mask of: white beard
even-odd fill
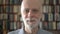
[[[31,30],[35,28],[36,26],[37,28],[40,22],[40,19],[32,18],[26,18],[28,19],[24,19],[24,23],[25,27],[26,27]],[[28,23],[31,21],[29,20],[34,20],[35,22],[36,23],[32,22],[32,24]]]

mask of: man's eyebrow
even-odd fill
[[[30,8],[26,8],[24,9],[28,9]]]
[[[31,9],[34,10],[40,10],[38,9]]]

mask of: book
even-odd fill
[[[57,13],[55,13],[55,21],[58,21],[59,17],[59,14]]]
[[[56,0],[53,0],[53,4],[56,5]]]
[[[3,0],[0,0],[0,4],[3,4]]]
[[[53,15],[54,14],[50,13],[48,15],[48,21],[53,21]]]
[[[9,0],[5,0],[5,3],[3,4],[9,4]]]
[[[53,30],[52,24],[51,20],[49,23],[48,21],[48,28],[49,30]]]
[[[56,5],[59,5],[59,0],[56,0]]]
[[[43,13],[48,13],[49,9],[49,6],[47,5],[48,6],[44,5],[43,8]]]
[[[20,16],[18,14],[17,17],[17,21],[22,21]]]
[[[15,0],[14,3],[14,4],[18,4],[18,0]]]
[[[10,4],[14,4],[14,0],[9,0],[10,2]]]
[[[10,8],[10,13],[13,13],[13,6],[9,6]]]
[[[43,20],[48,21],[48,13],[43,14],[46,15],[44,17],[45,19]]]
[[[0,31],[3,30],[3,20],[0,20]]]
[[[8,13],[10,12],[10,7],[9,6],[5,6],[5,12]]]
[[[48,4],[49,4],[49,0],[45,0],[45,3]]]
[[[22,0],[14,0],[14,4],[21,5]]]
[[[0,20],[2,20],[4,16],[2,15],[4,14],[0,14]]]
[[[46,13],[48,13],[49,10],[49,6],[47,5],[45,9],[46,9]]]
[[[6,28],[9,32],[10,28],[10,25],[11,21],[7,20],[6,21]]]
[[[51,9],[52,11],[52,6],[49,6],[49,11],[47,12],[52,13]]]
[[[8,19],[8,14],[3,14],[3,19]]]
[[[21,22],[17,22],[16,25],[18,30],[19,29],[21,28]]]
[[[13,11],[13,6],[5,6],[6,8],[5,9],[6,13],[12,13]]]
[[[10,30],[14,30],[14,22],[10,22]]]
[[[59,19],[60,15],[60,14],[56,13],[55,14],[55,21],[60,21],[60,17]]]
[[[59,4],[60,4],[60,0],[59,0]]]
[[[56,21],[56,14],[54,14],[54,21]]]
[[[55,25],[58,23],[54,22],[52,23],[53,25],[53,30],[56,30],[57,26]]]
[[[57,22],[57,30],[60,30],[60,22]]]
[[[43,0],[43,4],[46,4],[46,0]]]
[[[48,28],[48,22],[45,22],[45,20],[42,24],[42,28],[45,30],[49,29]]]
[[[2,0],[4,1],[1,3],[6,4],[6,0]]]
[[[14,21],[18,21],[17,20],[18,15],[16,13],[14,16]]]
[[[3,10],[3,6],[0,6],[0,13],[3,13],[4,9]]]
[[[5,24],[6,26],[6,21],[3,21],[3,27],[2,25],[3,29],[4,31],[6,28]]]
[[[55,7],[55,13],[59,13],[59,8],[60,6],[58,5],[56,6]]]
[[[9,19],[10,21],[14,21],[14,15],[13,14],[9,14]]]
[[[53,0],[49,0],[49,4],[52,5],[53,5]]]
[[[0,31],[0,34],[3,34],[3,31]]]
[[[53,6],[51,6],[51,12],[54,13],[55,13],[55,7]]]
[[[60,12],[60,5],[59,7],[59,14]]]
[[[15,13],[19,13],[20,11],[20,5],[16,5],[14,6],[13,7],[13,12]]]
[[[17,28],[17,24],[18,23],[14,22],[14,30],[18,29]]]

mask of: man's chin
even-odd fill
[[[32,29],[36,27],[38,25],[32,24],[28,24],[28,27]]]
[[[30,29],[33,29],[34,27],[35,26],[28,25],[29,30]]]

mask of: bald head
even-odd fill
[[[40,10],[41,11],[43,0],[23,0],[22,2],[21,9],[24,9],[25,7],[28,8],[33,9],[31,8],[36,8]]]
[[[42,0],[23,0],[23,3],[31,5],[41,5],[42,4]]]

